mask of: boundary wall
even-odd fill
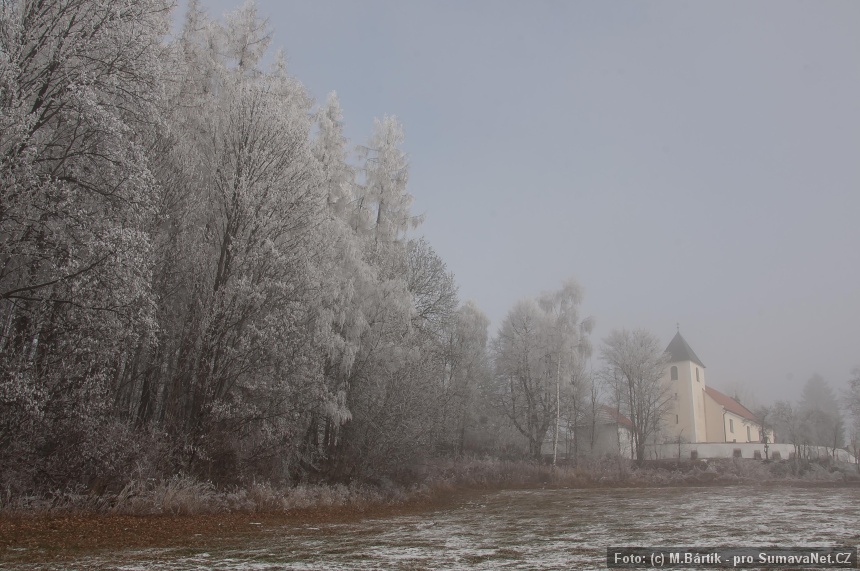
[[[761,443],[680,443],[680,456],[681,460],[702,459],[733,458],[733,457],[765,459],[765,445]],[[676,442],[646,446],[647,456],[651,459],[679,459],[679,446]],[[793,444],[782,443],[772,444],[768,444],[767,458],[771,460],[787,460],[794,457],[796,450]],[[824,447],[816,446],[803,446],[798,449],[800,456],[810,459],[827,458],[832,456],[832,450]],[[836,449],[835,454],[837,461],[856,463],[854,456],[844,449]]]

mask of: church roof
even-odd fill
[[[704,368],[705,366],[697,356],[686,341],[681,335],[679,331],[669,344],[665,352],[669,354],[672,362],[691,361],[699,365]]]
[[[705,390],[706,394],[728,411],[754,422],[758,422],[756,415],[736,400],[710,387],[706,387]]]
[[[619,425],[629,429],[633,429],[633,422],[616,408],[601,404],[595,412],[595,419],[597,424],[602,425],[612,424],[613,425]],[[583,427],[587,426],[591,423],[582,417],[576,426]]]
[[[620,412],[617,408],[610,407],[605,405],[601,405],[601,413],[605,416],[610,418],[612,422],[633,429],[633,424],[631,420]]]

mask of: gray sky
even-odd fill
[[[350,142],[359,145],[370,136],[373,118],[392,113],[403,122],[411,165],[410,190],[426,220],[421,230],[457,277],[462,299],[474,299],[497,326],[517,300],[560,287],[563,279],[574,276],[586,290],[585,313],[596,317],[595,343],[618,327],[650,329],[668,344],[679,322],[682,334],[707,366],[707,382],[722,390],[744,387],[762,402],[798,397],[804,381],[816,372],[840,388],[860,357],[860,1],[610,2],[536,1],[258,0],[258,9],[274,29],[273,47],[285,49],[292,72],[320,102],[333,89],[339,94]],[[203,0],[214,18],[238,7],[239,1]]]

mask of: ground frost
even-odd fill
[[[15,566],[21,569],[118,569],[124,571],[161,570],[193,571],[211,569],[228,571],[313,570],[538,569],[604,569],[607,546],[816,546],[839,545],[856,546],[860,540],[860,489],[824,489],[729,487],[707,488],[507,491],[487,494],[452,508],[415,515],[366,520],[355,523],[273,528],[238,547],[208,546],[196,553],[175,549],[98,553],[56,566],[48,562]]]

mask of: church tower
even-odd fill
[[[680,440],[688,442],[707,442],[705,411],[705,366],[678,331],[669,344],[665,352],[669,357],[670,363],[663,381],[671,387],[670,391],[675,404],[670,410],[665,419],[666,437],[674,441]]]

